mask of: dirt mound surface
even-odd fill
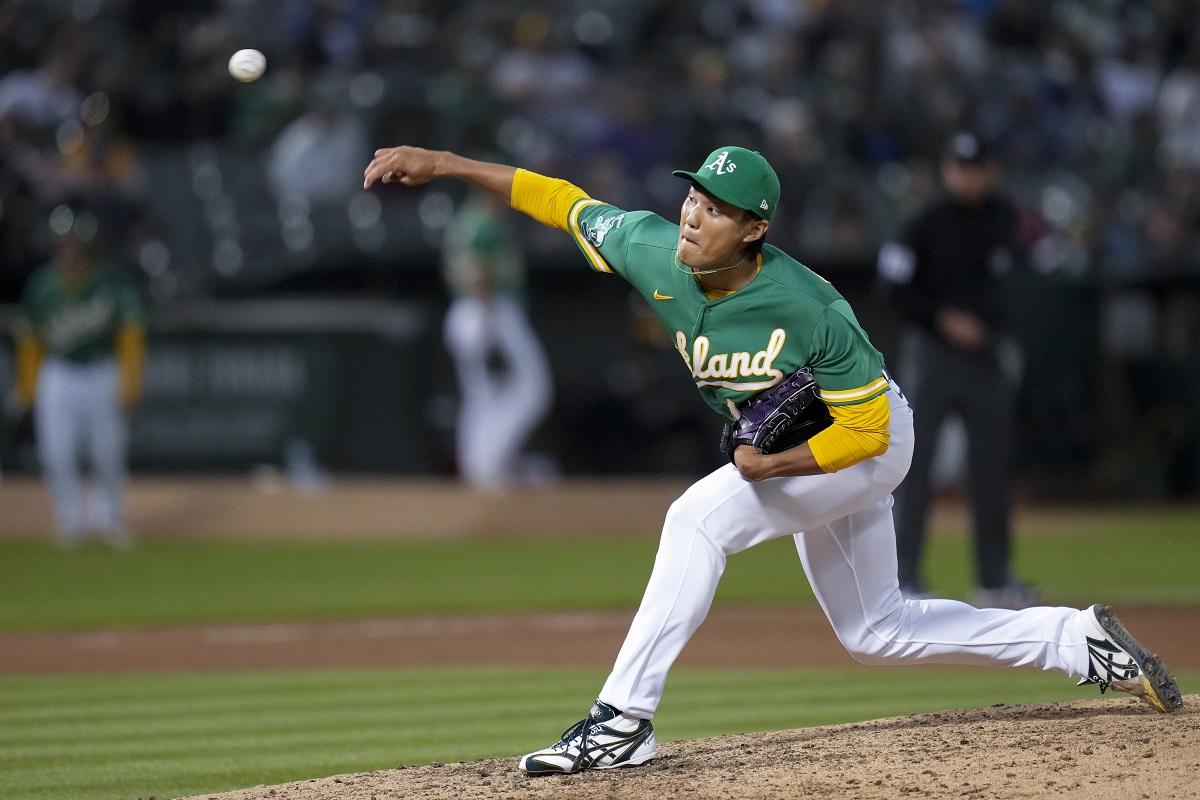
[[[1008,706],[901,717],[851,724],[661,744],[657,761],[640,768],[531,779],[517,773],[515,757],[347,775],[200,797],[221,800],[461,800],[465,798],[756,798],[836,797],[841,798],[1024,798],[1046,795],[1094,800],[1140,798],[1200,798],[1200,695],[1188,695],[1184,710],[1172,715],[1157,715],[1132,698],[1106,698],[1063,705]]]

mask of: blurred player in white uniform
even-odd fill
[[[124,500],[127,444],[126,415],[138,401],[145,348],[144,312],[136,290],[122,274],[97,263],[90,240],[95,228],[91,215],[61,209],[75,220],[55,242],[52,260],[32,273],[26,285],[21,312],[16,328],[18,401],[25,410],[34,410],[39,454],[54,503],[60,547],[74,547],[93,531],[114,547],[129,546]],[[90,507],[85,502],[80,466],[80,448],[85,451],[97,485]]]
[[[456,450],[461,477],[472,488],[488,491],[503,490],[522,477],[521,449],[534,427],[543,419],[551,403],[552,383],[546,355],[529,321],[522,300],[524,273],[521,250],[511,223],[504,215],[505,210],[481,191],[468,197],[447,232],[444,250],[446,277],[454,296],[445,320],[445,341],[455,363],[460,393]]]

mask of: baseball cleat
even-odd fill
[[[1102,695],[1109,687],[1132,694],[1142,699],[1157,711],[1165,713],[1179,710],[1183,705],[1183,699],[1169,668],[1157,655],[1152,654],[1141,645],[1114,616],[1110,607],[1097,604],[1092,606],[1084,619],[1089,658],[1089,675],[1078,684],[1094,683],[1099,685]]]
[[[651,722],[623,716],[616,708],[597,700],[593,705],[588,716],[564,732],[560,741],[547,748],[525,755],[520,759],[519,768],[531,776],[558,774],[568,774],[591,769],[607,769],[641,765],[656,757],[656,743]]]

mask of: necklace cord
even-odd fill
[[[734,269],[742,265],[750,254],[747,250],[741,258],[735,263],[731,265],[707,270],[695,270],[682,263],[679,259],[676,251],[673,261],[675,268],[684,273],[694,276],[700,276],[718,273]]]

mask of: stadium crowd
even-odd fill
[[[47,212],[66,199],[84,197],[100,209],[109,233],[134,247],[151,283],[187,262],[172,238],[166,175],[147,167],[154,152],[188,151],[196,193],[204,194],[197,153],[248,153],[280,203],[348,203],[357,193],[355,178],[372,143],[404,141],[500,156],[571,179],[615,203],[671,211],[678,198],[669,169],[698,162],[714,142],[737,141],[766,151],[781,174],[786,196],[772,238],[834,276],[872,269],[877,245],[936,188],[936,157],[950,130],[969,124],[992,142],[1022,213],[1022,230],[1036,269],[1090,279],[1136,280],[1195,272],[1200,188],[1200,43],[1190,4],[1181,0],[948,0],[914,3],[889,0],[755,0],[558,2],[386,0],[60,0],[17,0],[0,7],[0,300],[13,300],[25,276],[45,254]],[[269,57],[267,77],[250,86],[234,83],[223,68],[233,49],[256,46]],[[344,259],[396,259],[404,247],[363,236]],[[445,225],[450,215],[435,205],[419,215],[431,229]],[[211,286],[203,274],[177,285],[199,293]],[[219,253],[199,271],[223,272]],[[181,294],[151,293],[160,302]]]

